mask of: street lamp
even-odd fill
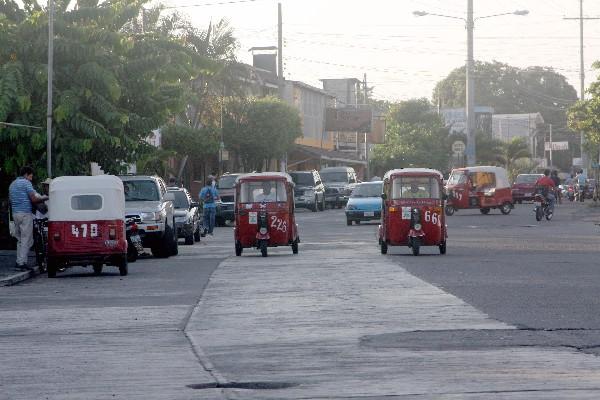
[[[517,10],[510,12],[490,15],[474,18],[473,15],[473,0],[468,0],[467,11],[467,18],[427,12],[428,11],[414,11],[413,15],[417,17],[430,16],[434,16],[461,20],[465,22],[467,31],[467,50],[466,73],[466,126],[467,140],[466,153],[468,166],[474,166],[476,162],[476,156],[475,133],[473,127],[475,126],[474,111],[474,93],[473,70],[474,61],[473,54],[473,38],[474,22],[479,19],[490,18],[500,16],[510,15],[525,16],[529,14],[529,10]]]

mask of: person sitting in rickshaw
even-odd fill
[[[409,198],[429,198],[430,196],[429,192],[422,187],[416,182],[411,182],[411,185],[409,190],[405,195],[404,197]]]
[[[275,202],[277,201],[276,190],[274,193],[273,189],[272,184],[271,182],[263,182],[262,187],[262,192],[259,193],[254,196],[254,201],[257,202]]]

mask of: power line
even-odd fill
[[[200,7],[209,6],[224,5],[244,3],[248,3],[262,1],[267,1],[265,0],[228,0],[230,1],[225,1],[209,3],[203,3],[186,5],[170,6],[163,7],[163,9],[176,9],[183,8]]]

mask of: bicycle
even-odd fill
[[[44,273],[47,269],[47,242],[48,238],[47,217],[42,219],[34,219],[34,227],[33,231],[34,235],[34,245],[36,260],[40,273]]]

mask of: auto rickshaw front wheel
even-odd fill
[[[420,249],[421,243],[420,239],[415,237],[411,239],[411,244],[412,252],[414,256],[418,256],[420,253]]]
[[[235,253],[238,257],[242,255],[243,249],[243,248],[240,242],[238,241],[236,241],[235,246]]]
[[[299,248],[298,243],[298,239],[297,239],[293,241],[291,245],[293,254],[298,254]]]
[[[388,250],[388,245],[385,241],[381,240],[380,242],[380,246],[381,254],[387,254]]]
[[[485,215],[489,214],[490,210],[490,208],[481,208],[480,210],[481,214]]]
[[[98,276],[101,275],[103,268],[103,264],[101,264],[97,263],[99,264],[94,264],[93,267],[94,275]]]
[[[128,274],[128,264],[127,257],[123,257],[122,259],[117,266],[118,266],[119,270],[120,276],[127,276]]]
[[[261,252],[262,257],[267,257],[268,255],[267,245],[267,241],[265,240],[261,240],[259,244],[259,248]]]
[[[447,216],[451,216],[455,213],[456,209],[451,205],[446,205],[445,210],[445,212]]]
[[[48,278],[55,278],[57,273],[57,267],[55,263],[53,261],[49,260],[48,261],[47,270],[47,274]]]

